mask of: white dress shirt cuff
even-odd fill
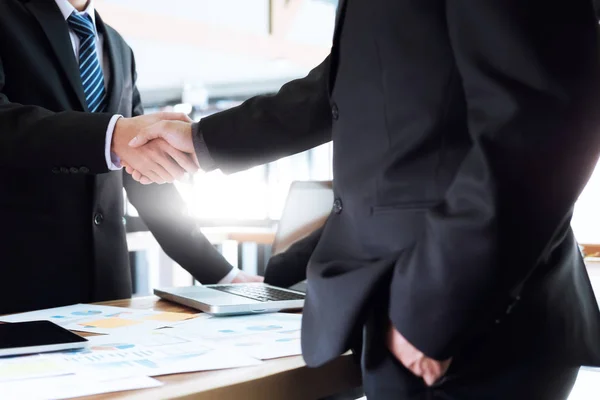
[[[232,282],[236,277],[239,272],[239,269],[234,267],[235,268],[232,268],[230,272],[217,283],[219,284],[228,284]]]
[[[109,122],[106,134],[105,147],[105,157],[108,169],[112,171],[120,170],[122,168],[119,157],[111,152],[112,139],[115,127],[118,120],[123,115],[114,115]]]

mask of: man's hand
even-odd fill
[[[387,347],[396,358],[409,370],[415,375],[422,378],[428,386],[432,385],[446,373],[451,363],[451,359],[443,361],[437,361],[426,356],[405,339],[391,323],[390,323],[386,337]]]
[[[136,149],[136,159],[148,160],[147,162],[155,162],[151,168],[157,168],[164,173],[151,171],[147,172],[147,176],[142,176],[140,172],[134,169],[128,161],[122,161],[121,163],[128,173],[137,181],[143,184],[147,184],[156,183],[160,184],[168,182],[171,183],[174,179],[181,180],[186,172],[194,173],[199,169],[195,160],[192,156],[175,149],[162,139],[158,139],[151,142],[141,148]],[[165,170],[169,175],[165,179]]]
[[[149,126],[145,128],[129,141],[129,146],[133,148],[144,148],[152,144],[157,139],[163,139],[175,149],[191,155],[196,165],[198,165],[192,138],[192,134],[191,121],[163,120]],[[146,174],[141,170],[126,162],[124,166],[133,179],[143,184],[149,184],[156,181],[154,176]]]
[[[187,126],[192,121],[183,113],[164,113],[152,114],[133,118],[120,118],[116,124],[111,145],[111,151],[119,157],[123,165],[129,170],[135,170],[147,177],[147,181],[141,183],[149,183],[153,182],[160,183],[171,182],[182,177],[185,172],[193,173],[199,170],[194,156],[170,146],[163,140],[152,142],[142,148],[136,149],[128,146],[132,139],[141,132],[155,125],[161,125],[163,121],[178,122]]]
[[[252,275],[247,274],[242,271],[239,271],[235,278],[233,279],[231,283],[245,283],[258,282],[262,282],[264,281],[264,277],[260,276]]]
[[[130,141],[129,145],[134,148],[136,148],[144,145],[150,141],[159,138],[163,139],[176,149],[189,154],[195,154],[194,144],[192,138],[192,132],[191,121],[171,120],[164,120],[146,127],[142,130]]]

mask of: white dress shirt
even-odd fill
[[[110,62],[109,58],[104,56],[103,45],[103,37],[98,33],[96,25],[95,16],[94,1],[90,0],[85,10],[81,12],[75,9],[71,3],[67,0],[55,0],[62,14],[66,21],[73,12],[80,14],[87,14],[90,16],[96,31],[96,51],[103,72],[104,78],[105,89],[108,90],[108,85],[110,77]],[[120,162],[114,154],[111,154],[111,146],[114,129],[117,121],[122,115],[114,115],[111,119],[107,128],[105,144],[105,157],[107,165],[110,170],[117,170],[121,169]],[[69,32],[76,60],[79,60],[79,51],[80,39],[69,26]],[[218,282],[224,284],[231,283],[237,275],[239,271],[237,268],[233,268],[226,276]]]
[[[105,90],[108,90],[108,85],[110,78],[110,62],[109,58],[104,56],[103,45],[103,37],[97,32],[95,17],[94,1],[90,0],[85,10],[81,12],[75,9],[71,3],[67,0],[55,0],[66,22],[70,16],[74,12],[81,15],[86,14],[90,16],[96,32],[96,38],[95,42],[97,54],[104,77]],[[122,115],[116,115],[112,117],[107,128],[105,144],[105,156],[107,167],[111,170],[117,170],[121,169],[120,163],[117,157],[110,152],[113,133],[117,121]],[[69,32],[76,61],[79,61],[79,51],[80,39],[73,30],[69,27]]]

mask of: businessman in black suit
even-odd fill
[[[62,0],[2,0],[0,4],[0,169],[0,255],[0,314],[71,304],[130,297],[132,288],[124,223],[123,189],[166,253],[203,283],[256,280],[237,271],[223,258],[197,229],[192,219],[186,215],[184,203],[173,184],[142,186],[118,169],[118,158],[133,164],[144,163],[144,158],[127,148],[129,129],[170,114],[132,118],[143,113],[140,97],[135,84],[135,65],[132,51],[116,31],[104,23],[94,10],[92,1]],[[164,142],[156,145],[148,154],[168,155],[185,163],[184,155],[174,151]],[[162,182],[169,181],[184,171],[172,165],[153,176]],[[109,137],[116,124],[113,140]]]
[[[286,84],[276,95],[256,97],[235,108],[203,119],[198,125],[172,120],[135,138],[131,146],[142,146],[149,139],[168,136],[171,144],[183,151],[195,147],[201,169],[234,172],[334,140],[334,201],[332,211],[308,266],[308,293],[303,322],[303,355],[309,366],[320,366],[352,347],[362,352],[364,384],[368,399],[564,399],[570,391],[580,365],[600,365],[600,317],[581,255],[569,224],[573,206],[596,163],[600,147],[599,118],[600,71],[597,24],[590,0],[533,1],[342,0],[339,5],[331,55],[305,78]],[[141,170],[130,169],[136,179],[150,181]]]

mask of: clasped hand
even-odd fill
[[[428,386],[431,386],[438,381],[441,377],[445,375],[451,363],[451,359],[440,361],[428,357],[412,345],[390,322],[386,336],[386,345],[388,349],[401,364],[415,375],[423,379]]]
[[[183,177],[185,173],[196,173],[199,168],[192,141],[191,124],[192,120],[186,114],[162,112],[153,114],[131,118],[120,118],[116,124],[112,139],[111,150],[119,159],[121,164],[133,178],[143,184],[158,183],[170,183]]]

